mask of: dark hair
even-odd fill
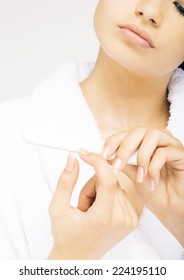
[[[178,67],[184,70],[184,62]]]

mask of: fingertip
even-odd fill
[[[79,153],[79,156],[83,156],[91,154],[90,153],[90,152],[86,150],[81,148],[78,153]]]
[[[92,152],[90,152],[84,149],[80,149],[78,153],[80,158],[81,159],[86,163],[92,165],[93,165],[94,159],[94,153]]]
[[[103,146],[102,151],[101,149],[101,154],[106,160],[107,158],[110,154],[111,148],[110,146]]]
[[[70,152],[68,155],[65,169],[66,171],[71,172],[74,168],[75,163],[76,159],[72,153]]]
[[[115,159],[112,165],[112,169],[115,170],[119,171],[118,172],[122,169],[123,165],[123,160],[122,159],[118,157],[118,158]]]
[[[139,166],[138,165],[137,171],[136,182],[140,184],[143,183],[145,175],[145,172],[143,167]]]

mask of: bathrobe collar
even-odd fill
[[[100,137],[100,133],[94,118],[88,106],[80,88],[78,84],[88,76],[93,68],[94,63],[70,63],[63,67],[52,77],[37,87],[33,94],[32,101],[33,99],[33,109],[35,118],[35,122],[38,126],[40,125],[49,129],[49,127],[59,130],[65,130],[74,134],[80,133],[81,136],[94,137]],[[168,91],[169,89],[168,98],[170,105],[170,115],[167,128],[184,143],[184,132],[183,128],[184,118],[184,71],[181,69],[177,69],[174,73],[169,84]]]

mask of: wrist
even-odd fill
[[[64,255],[59,252],[58,251],[57,249],[53,247],[47,259],[50,260],[64,260],[68,259],[64,257]]]
[[[79,253],[81,252],[75,253],[74,253],[67,251],[67,253],[63,251],[63,252],[54,247],[53,247],[47,259],[48,260],[95,260],[99,259],[103,257],[103,254],[90,254],[89,252],[85,252]]]

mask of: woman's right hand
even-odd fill
[[[78,161],[74,159],[70,154],[68,157],[66,167],[61,175],[55,192],[51,202],[49,210],[51,219],[53,239],[54,241],[53,247],[48,259],[99,259],[114,246],[138,226],[138,218],[134,209],[127,198],[125,193],[120,187],[116,178],[111,168],[102,156],[92,153],[87,153],[83,151],[79,154],[82,160],[94,167],[95,174],[87,183],[82,190],[80,195],[78,207],[75,208],[70,205],[71,196],[79,174],[79,166]]]

